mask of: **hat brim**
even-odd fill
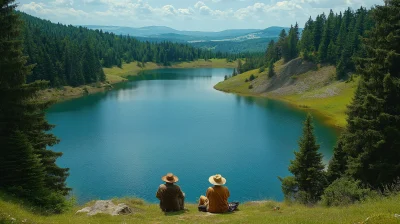
[[[209,182],[214,185],[219,185],[217,186],[225,185],[226,181],[226,180],[225,178],[221,176],[221,181],[222,182],[218,183],[214,181],[214,176],[210,176],[209,178]]]
[[[167,175],[163,176],[161,179],[165,182],[170,183],[174,183],[178,182],[179,178],[176,176],[172,176],[174,177],[174,181],[173,179],[172,181],[167,179]]]

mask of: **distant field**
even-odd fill
[[[123,216],[96,215],[91,217],[84,214],[75,215],[75,212],[85,206],[79,206],[75,207],[70,211],[60,215],[44,216],[32,213],[26,207],[4,199],[0,193],[0,223],[35,223],[39,224],[46,223],[68,224],[109,223],[214,223],[284,223],[293,224],[297,223],[308,224],[334,224],[341,223],[358,224],[362,223],[375,224],[400,224],[400,219],[394,216],[400,213],[400,195],[394,196],[387,198],[378,198],[354,205],[339,207],[327,207],[320,205],[312,207],[307,206],[270,201],[249,202],[239,205],[240,211],[228,214],[214,214],[199,212],[197,210],[197,205],[191,204],[185,205],[189,211],[165,214],[161,212],[157,204],[149,204],[137,199],[116,199],[113,203],[125,203],[132,208],[134,214]],[[281,208],[278,210],[273,210],[277,206]]]
[[[122,68],[117,67],[107,68],[103,69],[107,76],[119,76],[124,77],[137,75],[140,71],[149,70],[163,68],[199,68],[203,67],[212,68],[232,68],[236,67],[236,62],[227,62],[226,59],[211,59],[206,61],[202,59],[194,61],[190,62],[185,62],[175,63],[170,66],[163,66],[150,62],[146,63],[144,68],[140,68],[142,67],[137,66],[137,62],[132,62],[127,64],[123,64]]]
[[[332,65],[311,70],[303,74],[297,75],[285,74],[285,66],[282,61],[278,61],[275,65],[275,71],[278,76],[273,79],[268,78],[267,71],[259,73],[258,69],[249,71],[219,83],[214,88],[222,91],[249,95],[267,97],[285,101],[302,109],[311,110],[317,115],[323,117],[327,124],[337,127],[342,128],[346,125],[346,113],[347,106],[351,101],[355,91],[359,79],[357,78],[350,82],[338,81],[335,80],[335,69]],[[245,82],[252,74],[258,77],[253,81],[249,82]],[[248,88],[251,84],[253,88]]]

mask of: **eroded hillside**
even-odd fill
[[[321,66],[298,58],[284,64],[282,60],[275,63],[275,75],[268,78],[268,71],[252,70],[230,78],[228,80],[218,83],[215,88],[222,91],[250,95],[266,97],[283,100],[302,108],[311,109],[315,110],[316,114],[324,116],[329,124],[339,127],[344,127],[346,123],[345,116],[346,106],[350,103],[356,87],[358,78],[352,81],[337,81],[335,73],[336,71],[334,66]],[[251,74],[256,77],[254,80],[250,81]]]

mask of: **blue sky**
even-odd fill
[[[32,15],[49,20],[66,24],[81,25],[106,25],[135,27],[152,26],[167,26],[181,30],[216,31],[228,29],[239,29],[248,28],[264,29],[271,26],[289,26],[297,21],[302,28],[309,16],[313,17],[324,12],[328,13],[331,8],[336,12],[342,11],[349,7],[356,9],[362,6],[369,8],[375,5],[382,5],[384,0],[201,0],[84,0],[16,0],[19,5],[18,9]]]

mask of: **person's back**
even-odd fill
[[[216,185],[217,186],[209,187],[206,193],[206,196],[208,200],[208,212],[215,213],[223,213],[228,211],[229,209],[228,199],[230,195],[228,188],[224,186],[220,186]]]
[[[160,201],[160,209],[166,212],[179,211],[184,209],[184,194],[179,186],[174,184],[174,183],[178,181],[178,178],[172,174],[168,174],[165,176],[161,178],[167,183],[160,185],[156,194],[156,196]]]

